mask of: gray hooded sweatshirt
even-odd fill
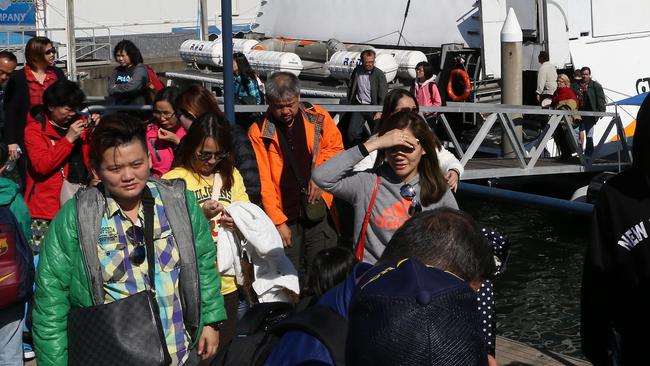
[[[355,146],[338,154],[318,167],[312,174],[312,178],[318,186],[337,197],[350,203],[354,208],[354,222],[355,242],[357,242],[374,189],[378,174],[380,182],[375,201],[372,209],[369,223],[366,230],[364,261],[372,264],[376,263],[394,233],[409,217],[408,212],[408,202],[403,199],[400,194],[400,188],[405,184],[394,173],[387,163],[374,170],[369,170],[358,172],[353,171],[354,166],[364,158],[360,148]],[[441,207],[459,208],[452,193],[448,189],[439,201],[422,209],[429,210]],[[414,186],[418,200],[420,196],[419,176],[417,176],[408,183]]]

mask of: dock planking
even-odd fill
[[[545,159],[539,159],[533,168],[521,168],[517,159],[495,158],[474,158],[467,162],[462,179],[464,180],[498,178],[541,175],[579,173],[587,172],[616,171],[627,166],[628,163],[618,164],[618,162],[601,160],[597,161],[588,168],[576,162],[563,162],[553,158]]]
[[[592,365],[589,362],[579,359],[545,350],[535,348],[519,342],[508,339],[503,337],[497,336],[496,349],[497,362],[499,366],[535,366],[539,365],[550,366],[583,366]]]

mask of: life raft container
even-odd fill
[[[447,95],[452,101],[456,102],[460,102],[465,101],[469,98],[471,90],[471,83],[468,73],[461,69],[454,69],[450,71],[449,80],[447,86]],[[462,93],[458,94],[454,91],[453,84],[461,82],[463,87]]]

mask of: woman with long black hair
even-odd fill
[[[259,80],[257,76],[251,67],[245,55],[238,52],[233,54],[233,70],[235,78],[234,84],[235,98],[235,102],[238,104],[254,105],[255,104],[263,104],[263,96],[260,89]]]
[[[365,241],[365,250],[357,253],[365,262],[375,263],[395,231],[411,216],[422,211],[444,206],[458,209],[457,204],[440,169],[437,154],[437,145],[435,136],[421,116],[413,111],[403,111],[394,114],[380,124],[376,136],[363,143],[349,149],[328,160],[312,173],[312,178],[316,184],[324,190],[350,203],[354,208],[356,242]],[[378,155],[374,168],[366,171],[353,171],[354,166],[373,151],[377,151]]]

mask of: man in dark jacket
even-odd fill
[[[464,279],[466,290],[480,286],[480,281],[494,273],[494,263],[491,250],[485,241],[476,223],[470,216],[459,211],[447,208],[442,208],[425,212],[410,219],[397,231],[387,246],[379,262],[379,266],[395,263],[404,258],[412,258],[436,268],[449,271]],[[325,345],[311,335],[298,331],[292,331],[285,334],[276,345],[267,359],[264,365],[334,365],[333,359]],[[359,289],[359,283],[365,283],[376,274],[379,267],[372,267],[366,263],[358,263],[345,281],[322,295],[318,303],[326,306],[347,319],[350,305],[355,294]],[[484,359],[483,352],[474,356]],[[372,363],[352,363],[356,364],[374,364]],[[443,231],[446,235],[437,235]]]
[[[594,365],[639,365],[647,363],[647,331],[650,327],[650,244],[648,237],[650,230],[650,98],[646,98],[637,116],[637,125],[633,142],[633,164],[631,168],[617,175],[604,185],[594,209],[592,224],[592,239],[587,248],[583,275],[581,305],[581,325],[582,351]]]
[[[591,78],[591,69],[586,66],[581,69],[582,75],[582,80],[580,84],[573,84],[574,91],[580,103],[580,111],[602,112],[606,112],[606,99],[601,84]],[[586,137],[586,143],[585,154],[590,157],[594,151],[593,136],[593,128],[599,118],[598,117],[582,116],[582,123],[580,127],[581,131],[585,131]]]
[[[362,52],[360,56],[362,63],[355,68],[350,77],[349,86],[347,96],[349,104],[358,105],[382,105],[388,90],[387,80],[384,72],[375,66],[376,52],[370,49]],[[352,146],[356,145],[362,141],[364,136],[364,124],[367,123],[371,129],[373,122],[381,117],[381,113],[363,112],[352,112],[350,115],[346,138],[347,146]]]
[[[8,51],[1,51],[0,54],[0,128],[4,127],[4,88],[6,83],[11,75],[15,69],[17,65],[17,61],[16,56],[12,53]]]

